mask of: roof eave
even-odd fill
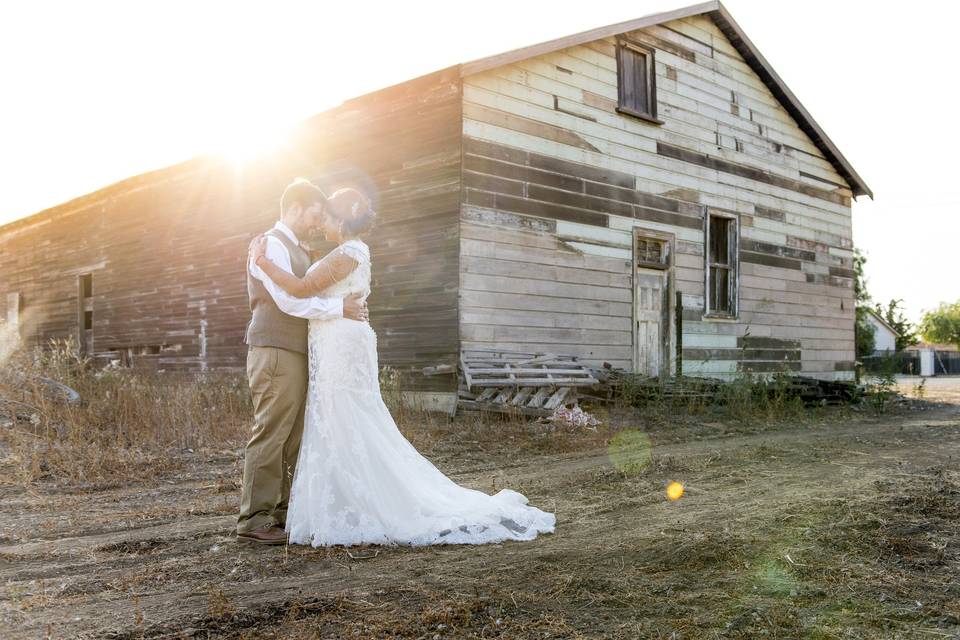
[[[667,22],[710,12],[722,8],[718,0],[706,2],[670,11],[653,14],[639,18],[581,32],[464,63],[461,67],[461,77],[465,77],[548,53],[579,44],[605,38]]]
[[[866,195],[873,199],[873,192],[816,121],[756,47],[722,4],[717,2],[717,8],[709,12],[711,17],[752,69],[764,82],[812,141],[827,157],[848,183],[854,196]]]
[[[865,306],[866,311],[878,321],[893,334],[897,337],[901,336],[900,332],[896,329],[880,314],[872,308],[868,306]]]

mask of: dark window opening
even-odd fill
[[[92,297],[93,293],[92,289],[93,285],[92,274],[86,274],[80,277],[82,291],[82,295],[84,298],[88,298]]]
[[[83,274],[78,277],[78,304],[77,308],[78,330],[78,340],[80,349],[83,354],[93,354],[93,348],[93,274]]]
[[[653,238],[637,238],[636,248],[637,266],[641,268],[651,268],[666,269],[669,265],[667,246],[665,241]]]
[[[707,225],[706,282],[705,311],[707,315],[735,317],[737,313],[738,287],[737,268],[737,246],[738,238],[736,218],[713,215],[709,215]]]
[[[161,356],[169,352],[180,352],[180,345],[160,344],[162,345],[139,345],[124,347],[115,347],[97,354],[107,360],[110,366],[128,368],[147,364],[153,359],[148,356]]]
[[[654,49],[622,41],[617,46],[618,84],[618,111],[657,123],[661,123],[657,116],[656,84],[654,54]]]

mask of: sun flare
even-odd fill
[[[288,144],[292,132],[293,126],[266,122],[258,122],[252,119],[230,126],[224,127],[213,135],[209,146],[212,153],[225,159],[235,165],[243,165],[268,155],[283,148]]]

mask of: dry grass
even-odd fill
[[[7,362],[0,376],[0,474],[6,483],[24,485],[41,482],[80,486],[138,480],[176,473],[183,468],[185,457],[196,453],[229,451],[239,459],[248,433],[252,412],[246,379],[242,374],[208,373],[200,375],[114,369],[97,371],[79,354],[75,342],[65,340],[46,349],[0,354]],[[467,414],[453,418],[405,408],[400,401],[400,378],[387,367],[381,377],[383,395],[405,436],[419,449],[434,449],[454,436],[461,449],[449,455],[483,456],[488,451],[512,450],[516,454],[568,453],[586,448],[605,447],[618,439],[621,428],[667,431],[675,437],[689,425],[699,425],[706,421],[726,421],[744,433],[771,425],[817,419],[818,411],[803,410],[798,402],[779,392],[757,394],[755,381],[746,380],[727,386],[722,401],[706,403],[701,399],[648,401],[641,411],[631,407],[587,406],[604,424],[598,429],[564,430],[516,416]],[[78,405],[65,404],[51,398],[39,378],[50,378],[78,390],[84,401]]]
[[[181,464],[179,453],[207,449],[235,448],[242,445],[250,421],[251,411],[247,383],[236,375],[209,373],[200,377],[131,370],[92,370],[71,340],[54,344],[50,349],[17,352],[9,356],[0,379],[0,436],[1,468],[8,483],[27,484],[40,481],[81,484],[137,480],[178,469]],[[66,404],[50,394],[40,378],[54,379],[76,390],[83,400],[78,404]]]
[[[239,459],[250,429],[252,410],[246,377],[241,374],[210,372],[198,375],[123,369],[96,370],[79,353],[75,342],[55,342],[48,349],[20,350],[6,354],[6,365],[0,373],[0,476],[3,483],[25,486],[38,482],[83,487],[146,480],[180,472],[191,455],[228,452]],[[400,379],[387,367],[381,378],[384,398],[404,434],[415,447],[429,449],[450,438],[452,432],[466,450],[481,454],[490,447],[514,446],[519,451],[567,452],[583,445],[582,437],[560,438],[554,428],[517,418],[475,415],[452,418],[403,407],[400,401]],[[76,390],[83,399],[79,405],[66,404],[50,394],[41,378],[56,380]],[[603,440],[601,435],[587,440]]]

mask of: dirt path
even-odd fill
[[[148,485],[71,491],[1,487],[0,638],[54,637],[244,637],[249,638],[356,637],[623,637],[960,637],[960,474],[960,408],[949,405],[880,418],[835,414],[813,424],[746,434],[734,424],[705,424],[677,439],[668,431],[636,432],[611,449],[594,438],[572,452],[541,452],[521,446],[459,443],[453,435],[437,444],[435,461],[458,482],[488,492],[508,485],[526,494],[534,504],[557,513],[558,532],[530,543],[464,547],[365,549],[367,559],[343,549],[249,548],[238,546],[231,534],[236,501],[236,460],[231,456],[198,457],[189,475]],[[688,492],[676,503],[666,499],[663,486],[673,479],[684,483]]]

